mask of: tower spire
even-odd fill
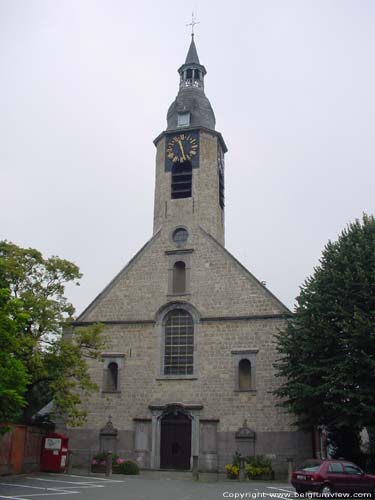
[[[197,51],[194,40],[194,34],[192,34],[192,37],[190,46],[186,57],[185,64],[197,64],[199,65],[200,63]]]
[[[195,43],[193,30],[196,23],[193,13],[192,22],[187,26],[192,26],[191,41],[185,61],[183,65],[178,70],[180,77],[179,91],[177,97],[170,107],[167,114],[168,130],[175,129],[178,127],[204,127],[208,129],[215,130],[215,116],[209,101],[205,95],[204,90],[204,78],[206,74],[206,68],[200,63]]]

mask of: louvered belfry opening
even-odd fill
[[[224,174],[222,170],[220,168],[219,173],[219,202],[222,209],[224,209],[225,202],[224,199]]]
[[[173,165],[172,170],[172,176],[171,195],[172,199],[187,198],[192,196],[192,166],[190,161],[186,161],[182,163],[177,163]]]

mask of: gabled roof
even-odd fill
[[[85,320],[85,316],[90,312],[103,297],[105,297],[121,278],[129,269],[141,256],[146,250],[160,235],[161,229],[159,229],[146,243],[134,256],[125,266],[109,283],[99,294],[86,308],[78,317],[73,323],[78,323]]]
[[[277,306],[281,309],[282,313],[289,317],[292,313],[288,307],[284,304],[260,281],[231,254],[226,248],[209,233],[201,226],[199,226],[200,229],[205,236],[214,243],[223,254],[231,259],[240,270],[244,274],[259,286],[272,300]]]

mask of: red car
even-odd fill
[[[297,493],[303,493],[309,491],[313,491],[328,495],[332,493],[371,493],[372,498],[375,498],[375,475],[366,474],[357,466],[353,463],[343,460],[325,460],[311,459],[302,464],[298,469],[293,472],[291,482]]]

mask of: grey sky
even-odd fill
[[[2,205],[0,216],[0,236],[23,246],[37,247],[47,255],[53,254],[76,262],[84,274],[80,288],[69,287],[68,294],[79,312],[96,296],[152,234],[155,148],[152,141],[166,126],[166,113],[178,90],[178,68],[184,61],[190,41],[188,24],[193,4],[168,0],[0,0],[0,174]],[[226,157],[226,246],[242,263],[271,289],[290,308],[302,282],[312,272],[328,239],[334,239],[347,223],[361,216],[361,212],[374,213],[375,31],[375,2],[371,0],[281,0],[231,1],[211,0],[198,3],[196,41],[200,59],[208,71],[205,90],[216,114],[217,126],[230,149]]]

